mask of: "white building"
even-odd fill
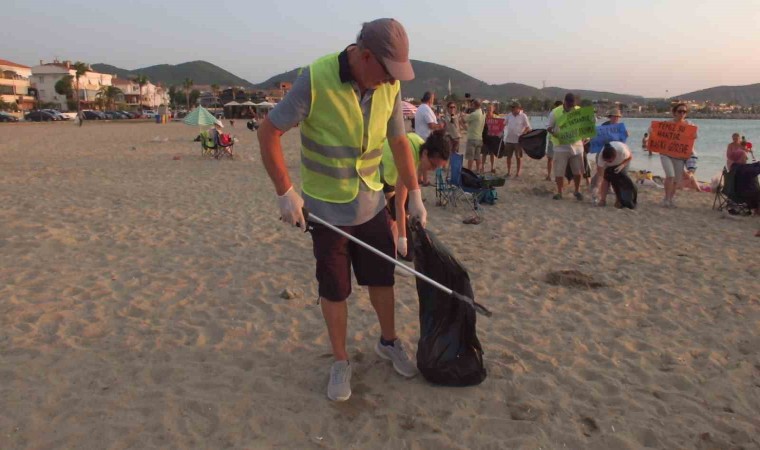
[[[73,64],[69,61],[60,61],[56,60],[52,63],[44,63],[40,60],[40,65],[31,68],[32,74],[30,78],[32,87],[37,89],[40,101],[44,103],[58,103],[62,111],[68,111],[66,96],[56,93],[55,84],[66,75],[73,76],[72,85],[76,90],[76,72],[73,68]],[[83,108],[91,108],[94,104],[97,92],[104,86],[111,86],[113,75],[89,71],[80,77],[78,96]]]
[[[15,104],[21,111],[33,109],[34,105],[34,97],[30,95],[29,90],[30,86],[31,67],[18,64],[4,59],[0,59],[0,98],[4,103]]]
[[[168,91],[162,87],[149,82],[142,87],[142,93],[138,83],[130,79],[117,78],[115,75],[112,79],[112,85],[121,89],[124,94],[124,101],[129,109],[138,109],[141,105],[151,109],[155,109],[162,105],[169,105],[169,100]]]

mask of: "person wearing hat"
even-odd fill
[[[522,110],[520,102],[514,102],[510,104],[511,109],[511,113],[506,116],[506,123],[503,140],[503,155],[499,156],[506,156],[507,160],[507,176],[511,175],[512,156],[516,157],[516,172],[515,176],[519,177],[521,169],[521,162],[523,151],[519,144],[519,136],[530,131],[531,127],[528,117]]]
[[[210,132],[213,139],[215,149],[220,149],[226,153],[232,158],[234,157],[231,142],[223,142],[222,131],[224,127],[222,120],[216,119],[214,124],[214,128]],[[225,137],[229,138],[229,134]],[[218,152],[214,154],[219,155]]]
[[[345,401],[350,397],[352,368],[346,348],[348,311],[346,301],[351,292],[351,267],[359,285],[366,286],[380,325],[380,335],[374,351],[381,357],[391,361],[395,370],[405,377],[414,377],[416,370],[395,330],[394,266],[322,225],[306,221],[303,212],[304,206],[311,213],[353,235],[391,257],[395,257],[396,249],[390,227],[379,167],[381,162],[384,140],[388,140],[400,181],[408,189],[409,202],[408,213],[425,225],[427,215],[415,172],[415,167],[405,130],[399,81],[413,80],[414,74],[409,58],[409,41],[404,27],[395,19],[379,19],[364,23],[356,41],[341,52],[321,57],[303,69],[287,96],[265,118],[258,132],[263,163],[275,187],[281,220],[311,232],[321,308],[326,324],[334,358],[330,373],[327,391],[328,398],[334,401]],[[292,184],[281,146],[281,136],[299,122],[301,139],[301,196]]]

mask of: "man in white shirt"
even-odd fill
[[[418,108],[415,114],[415,132],[426,141],[432,132],[444,128],[446,124],[439,124],[436,116],[430,105],[434,105],[435,94],[429,91],[425,92],[421,100],[421,104]]]
[[[511,114],[506,115],[506,124],[503,141],[504,142],[503,153],[507,158],[507,176],[511,176],[511,171],[512,157],[515,156],[517,165],[516,177],[519,177],[521,169],[521,160],[523,155],[523,151],[519,144],[519,136],[532,130],[527,115],[522,111],[520,103],[514,101],[511,105]]]
[[[605,206],[607,196],[609,189],[609,182],[604,172],[609,168],[617,173],[624,172],[632,159],[632,155],[630,149],[625,143],[613,141],[605,145],[602,151],[597,154],[596,162],[597,166],[597,179],[601,179],[600,200],[596,206]]]
[[[573,176],[575,190],[574,195],[578,201],[582,201],[583,197],[580,191],[580,185],[581,175],[583,171],[583,141],[579,140],[570,144],[561,145],[559,141],[555,136],[560,130],[557,126],[558,119],[567,112],[577,109],[575,96],[571,93],[566,93],[564,100],[563,105],[556,108],[549,114],[549,120],[547,129],[550,134],[554,145],[554,167],[555,179],[558,193],[552,197],[556,200],[562,199],[562,193],[564,185],[564,175],[568,164],[570,165]]]

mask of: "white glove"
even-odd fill
[[[300,225],[303,230],[306,231],[306,225],[303,213],[303,208],[304,202],[301,196],[292,187],[277,199],[282,221],[290,224],[294,226]]]
[[[420,222],[424,229],[426,225],[427,212],[423,203],[421,191],[418,187],[417,189],[409,191],[408,196],[409,205],[408,209],[409,215],[413,218],[417,218]]]
[[[406,256],[407,255],[408,247],[408,242],[406,237],[399,237],[397,243],[397,251],[398,255],[402,256]]]

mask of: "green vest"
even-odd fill
[[[387,134],[387,124],[390,119],[400,88],[398,80],[392,85],[384,83],[373,92],[367,135],[367,147],[363,149],[364,121],[360,104],[351,84],[340,81],[338,53],[320,58],[310,65],[311,91],[311,110],[301,126],[301,175],[303,192],[316,199],[333,203],[348,203],[356,198],[362,180],[372,191],[381,191],[382,185],[379,168],[382,157],[382,146]]]
[[[382,178],[385,183],[391,186],[396,186],[398,178],[398,172],[390,146],[388,141],[386,140],[383,147],[382,162]],[[413,132],[409,132],[406,136],[410,144],[414,161],[414,167],[417,168],[420,160],[420,151],[421,145],[425,142],[420,136]]]
[[[560,118],[566,114],[564,110],[564,105],[560,105],[553,110],[555,122],[554,120],[555,127],[554,125],[555,132],[560,119]],[[557,146],[560,145],[559,139],[550,134],[553,145]],[[572,109],[579,109],[579,106],[576,106]]]

